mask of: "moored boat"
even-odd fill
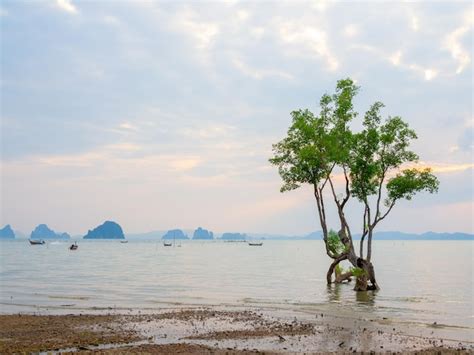
[[[251,246],[262,246],[263,244],[263,242],[248,242],[248,245]]]
[[[33,240],[29,239],[30,244],[33,245],[41,245],[45,244],[45,241],[43,240]]]

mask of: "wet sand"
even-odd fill
[[[287,353],[406,353],[443,354],[472,353],[474,349],[474,340],[461,341],[442,338],[442,327],[436,324],[417,335],[416,329],[400,325],[387,319],[354,319],[334,314],[302,314],[269,309],[239,309],[227,310],[221,307],[184,307],[175,309],[165,309],[148,314],[54,315],[34,315],[28,314],[0,315],[0,354],[19,353],[58,352],[100,353],[105,354],[133,353],[168,354],[238,354],[255,353],[264,354]]]

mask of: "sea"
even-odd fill
[[[354,292],[352,284],[326,286],[326,272],[331,260],[326,256],[323,242],[318,240],[264,241],[262,246],[250,246],[246,243],[214,241],[180,241],[166,248],[161,241],[147,240],[129,240],[127,244],[114,240],[78,240],[79,249],[75,251],[67,249],[72,242],[50,241],[43,245],[29,245],[27,240],[0,241],[0,312],[4,314],[21,312],[38,313],[84,313],[103,310],[122,311],[130,310],[147,312],[176,305],[201,306],[260,307],[317,313],[321,310],[347,314],[353,317],[376,317],[384,319],[396,319],[407,324],[414,324],[442,326],[463,333],[464,340],[474,335],[473,288],[473,241],[373,241],[373,261],[380,290],[376,292]]]

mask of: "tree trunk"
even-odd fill
[[[380,290],[376,281],[374,268],[372,262],[359,258],[357,261],[357,267],[364,270],[364,274],[357,277],[356,282],[354,290],[357,291]],[[370,285],[369,283],[370,280]]]
[[[328,270],[327,275],[327,283],[329,286],[332,282],[332,275],[335,271],[337,265],[342,261],[348,258],[346,254],[343,254],[333,261]],[[336,283],[337,281],[337,274],[336,276]]]
[[[337,272],[337,269],[336,271],[336,276],[335,283],[341,283],[345,281],[351,282],[352,280],[352,272],[350,271],[343,273]]]
[[[356,291],[366,291],[368,290],[368,286],[367,277],[364,273],[364,275],[358,276],[356,279],[356,283],[354,289]]]

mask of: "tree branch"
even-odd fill
[[[341,225],[341,230],[345,231],[350,243],[350,249],[353,255],[354,253],[354,249],[351,231],[346,219],[343,210],[343,206],[338,202],[333,183],[331,178],[329,178],[329,181],[334,200],[338,208],[338,214],[340,219]]]
[[[366,205],[364,209],[363,224],[363,233],[361,237],[360,244],[360,258],[363,258],[363,246],[364,240],[367,234],[367,225],[368,227],[367,218],[367,207]]]
[[[376,214],[374,218],[374,226],[375,224],[377,219],[378,219],[380,212],[380,203],[381,199],[382,189],[383,184],[387,170],[384,166],[378,189],[378,194],[376,208]]]
[[[336,164],[337,163],[333,163],[332,167],[330,169],[327,174],[326,178],[321,187],[321,190],[324,189],[325,186],[330,177],[331,174]]]
[[[344,208],[345,204],[346,204],[350,197],[350,190],[349,188],[350,184],[346,169],[346,168],[347,167],[343,166],[344,175],[346,183],[346,195],[342,202],[341,207]]]
[[[377,219],[376,223],[374,225],[375,228],[375,225],[384,219],[390,212],[394,206],[396,202],[396,200],[393,200],[388,209],[385,213],[385,214],[381,216],[381,217]]]
[[[347,259],[348,258],[347,253],[344,253],[339,256],[339,257],[335,259],[328,270],[327,275],[327,283],[328,285],[332,283],[332,275],[337,265],[342,261]]]
[[[327,240],[328,234],[327,226],[325,216],[324,206],[322,204],[322,196],[319,189],[316,184],[313,184],[314,188],[314,194],[317,204],[321,227],[323,231],[323,239],[325,243],[326,252],[329,257],[333,259],[337,259],[337,255],[334,255],[330,250],[328,246]]]

